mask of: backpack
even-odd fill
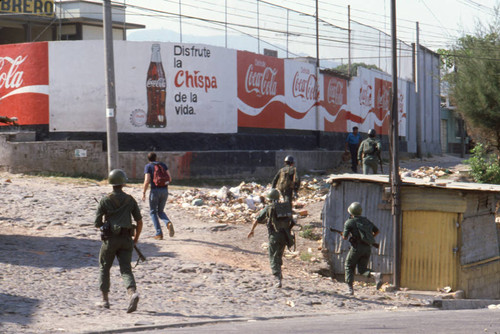
[[[292,208],[289,202],[277,202],[272,204],[270,208],[270,212],[269,216],[272,224],[276,232],[278,232],[282,230],[289,229],[292,221]]]
[[[364,145],[363,149],[363,153],[366,155],[370,155],[374,154],[377,150],[377,142],[373,140],[368,142],[368,149],[365,149],[366,146]]]
[[[368,245],[373,245],[376,243],[372,231],[372,226],[371,222],[367,219],[363,217],[359,217],[356,221],[356,226],[359,232],[360,236],[362,242]]]
[[[291,230],[294,224],[293,218],[292,207],[289,202],[276,202],[271,205],[270,208],[269,218],[273,227],[276,232],[285,232],[286,245],[290,250],[295,244],[295,235]]]
[[[155,163],[154,165],[153,178],[153,184],[158,187],[163,187],[167,186],[167,185],[170,180],[169,174],[168,174],[166,169],[165,169],[161,163]]]
[[[277,183],[277,188],[282,194],[286,191],[294,188],[295,184],[296,178],[295,168],[290,166],[291,167],[285,167],[280,170],[280,174]]]

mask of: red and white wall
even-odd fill
[[[357,76],[350,81],[330,75],[318,74],[314,65],[297,61],[280,59],[246,52],[199,44],[160,43],[162,61],[167,81],[166,114],[168,125],[164,128],[147,128],[144,123],[147,110],[146,78],[151,56],[152,42],[114,41],[117,125],[119,132],[163,132],[236,133],[239,127],[246,127],[347,132],[357,125],[363,133],[372,127],[382,134],[388,134],[391,78],[383,73],[361,68]],[[0,115],[18,118],[21,125],[48,124],[51,132],[105,132],[106,128],[104,45],[103,41],[58,41],[0,46]],[[406,95],[408,82],[401,80],[398,84],[400,135],[406,136],[406,116],[410,106]]]

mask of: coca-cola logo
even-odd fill
[[[245,89],[247,93],[255,93],[259,96],[272,96],[276,95],[277,86],[276,77],[278,70],[274,68],[267,67],[266,66],[262,72],[255,71],[253,64],[250,64],[247,69],[245,80]]]
[[[384,87],[382,86],[379,90],[377,96],[377,103],[376,108],[384,110],[388,110],[390,105],[390,90],[388,87]]]
[[[300,97],[309,100],[315,100],[318,96],[319,92],[317,84],[316,76],[312,74],[307,71],[298,71],[294,76],[293,80],[292,89],[292,93],[294,97]]]
[[[403,113],[404,111],[404,96],[403,94],[399,94],[398,103],[398,109],[400,113]]]
[[[328,84],[327,100],[329,104],[330,103],[337,105],[343,105],[344,103],[344,97],[343,90],[344,86],[342,82],[335,80],[331,79]]]
[[[164,78],[159,78],[155,80],[153,79],[147,79],[146,86],[147,87],[162,88],[166,88],[166,79]]]
[[[359,98],[360,105],[364,105],[370,107],[372,106],[372,91],[373,89],[371,85],[370,85],[365,81],[364,81],[360,89],[360,93]]]
[[[18,88],[22,86],[23,82],[23,76],[24,72],[19,70],[20,65],[29,57],[27,56],[23,57],[19,56],[15,58],[7,57],[0,57],[0,88],[7,88],[5,89],[14,88]]]

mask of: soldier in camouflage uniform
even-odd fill
[[[110,287],[110,272],[115,256],[118,260],[121,274],[129,296],[129,304],[127,309],[127,313],[135,312],[139,299],[139,295],[136,291],[136,283],[132,271],[131,262],[134,245],[137,244],[143,225],[141,213],[137,203],[133,197],[125,193],[122,189],[127,180],[125,172],[119,169],[115,169],[110,172],[108,179],[109,184],[113,185],[113,192],[103,197],[99,203],[94,224],[96,228],[101,228],[103,239],[99,255],[100,273],[99,278],[103,301],[99,306],[106,308],[110,307],[108,295]],[[132,224],[131,215],[137,223],[136,229]],[[103,216],[105,220],[103,223]]]
[[[272,202],[259,212],[254,222],[248,235],[248,239],[254,236],[254,230],[258,224],[266,224],[268,229],[269,241],[269,257],[271,269],[275,280],[275,284],[274,287],[278,288],[282,288],[282,272],[281,268],[283,263],[283,255],[286,246],[292,247],[295,239],[291,233],[291,227],[293,227],[293,221],[290,220],[289,227],[284,229],[277,227],[276,219],[276,214],[273,209],[279,199],[279,193],[276,189],[272,189],[267,196]],[[289,213],[291,218],[291,205],[287,203],[290,212]]]
[[[294,165],[294,157],[289,155],[284,158],[285,166],[281,168],[275,176],[272,182],[272,188],[277,188],[280,192],[285,202],[289,202],[291,204],[293,199],[294,193],[296,197],[300,186],[300,179],[298,175],[297,171]]]
[[[349,206],[348,211],[351,217],[345,222],[342,236],[344,240],[351,240],[351,246],[345,262],[345,280],[348,286],[348,294],[353,295],[354,293],[353,286],[355,270],[356,266],[357,266],[359,274],[368,277],[374,277],[376,284],[376,288],[379,290],[382,284],[380,272],[373,272],[368,266],[371,254],[371,249],[372,245],[363,242],[358,226],[366,225],[362,230],[369,231],[373,234],[372,241],[374,237],[379,234],[379,229],[370,221],[366,218],[361,216],[362,212],[362,208],[359,202],[354,202]]]
[[[373,128],[368,131],[369,138],[368,138],[361,142],[358,151],[358,161],[362,162],[363,168],[363,174],[370,174],[370,169],[372,170],[372,174],[377,174],[378,166],[380,157],[381,145],[379,140],[375,139],[376,132]]]

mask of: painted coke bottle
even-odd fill
[[[152,44],[152,52],[150,65],[147,74],[146,86],[148,107],[147,112],[146,126],[150,128],[161,128],[166,127],[167,122],[165,112],[166,90],[166,79],[161,60],[160,48],[160,44]]]

